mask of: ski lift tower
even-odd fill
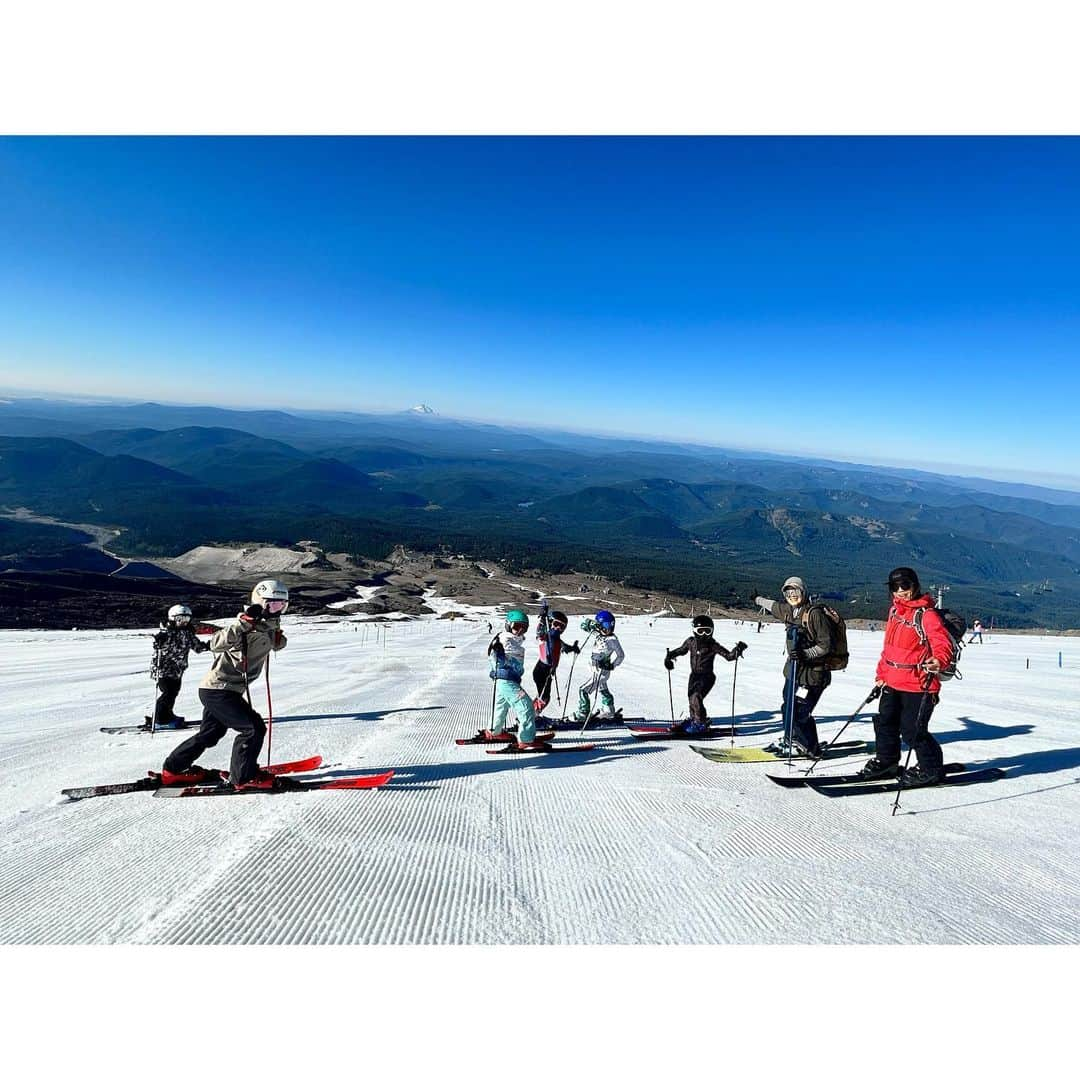
[[[936,590],[936,605],[940,610],[943,606],[944,593],[950,590],[950,585],[931,585],[931,591]]]

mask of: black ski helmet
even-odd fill
[[[700,630],[706,629],[711,633],[714,628],[714,623],[712,618],[707,615],[697,615],[693,617],[692,624],[695,634]]]
[[[899,588],[913,588],[915,597],[922,595],[922,589],[916,571],[909,567],[899,567],[892,570],[888,577],[888,587],[891,594]]]
[[[564,630],[568,627],[568,618],[565,613],[556,610],[550,613],[550,621],[552,625]]]

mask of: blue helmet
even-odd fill
[[[605,632],[609,633],[613,632],[615,625],[615,617],[609,610],[602,610],[597,612],[594,620]]]

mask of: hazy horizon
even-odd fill
[[[122,405],[155,404],[168,407],[206,407],[238,412],[271,410],[303,414],[335,413],[342,415],[396,415],[409,413],[421,405],[428,406],[439,419],[558,434],[590,435],[598,438],[633,439],[648,443],[671,443],[717,450],[727,449],[748,455],[759,454],[794,459],[814,459],[837,464],[920,471],[959,478],[1028,485],[1053,490],[1080,492],[1080,477],[1067,474],[1044,474],[1016,469],[983,469],[974,473],[975,465],[969,462],[938,462],[913,459],[889,459],[870,454],[857,457],[842,458],[817,449],[786,450],[760,445],[738,445],[733,442],[714,442],[630,431],[577,429],[569,425],[557,425],[525,421],[505,421],[497,418],[446,413],[431,401],[417,399],[408,404],[398,404],[380,408],[346,408],[340,404],[299,408],[280,402],[267,402],[239,406],[216,399],[194,400],[169,400],[156,395],[132,397],[120,394],[94,394],[71,390],[61,393],[41,388],[0,385],[0,395],[9,395],[14,399],[57,401],[81,404],[115,404]]]

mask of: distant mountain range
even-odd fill
[[[431,549],[444,545],[551,570],[589,567],[627,582],[730,602],[748,601],[756,590],[775,593],[782,577],[798,572],[818,591],[843,599],[849,613],[879,618],[886,603],[882,583],[892,565],[914,564],[926,582],[950,586],[950,603],[1003,625],[1080,626],[1080,492],[662,442],[508,428],[443,418],[425,405],[392,415],[236,410],[144,404],[85,404],[16,398],[0,405],[0,506],[22,507],[66,521],[118,527],[117,552],[136,557],[176,555],[202,542],[285,543],[311,538],[334,549],[382,556],[396,540]],[[25,533],[0,531],[7,564],[42,556],[43,532]]]

